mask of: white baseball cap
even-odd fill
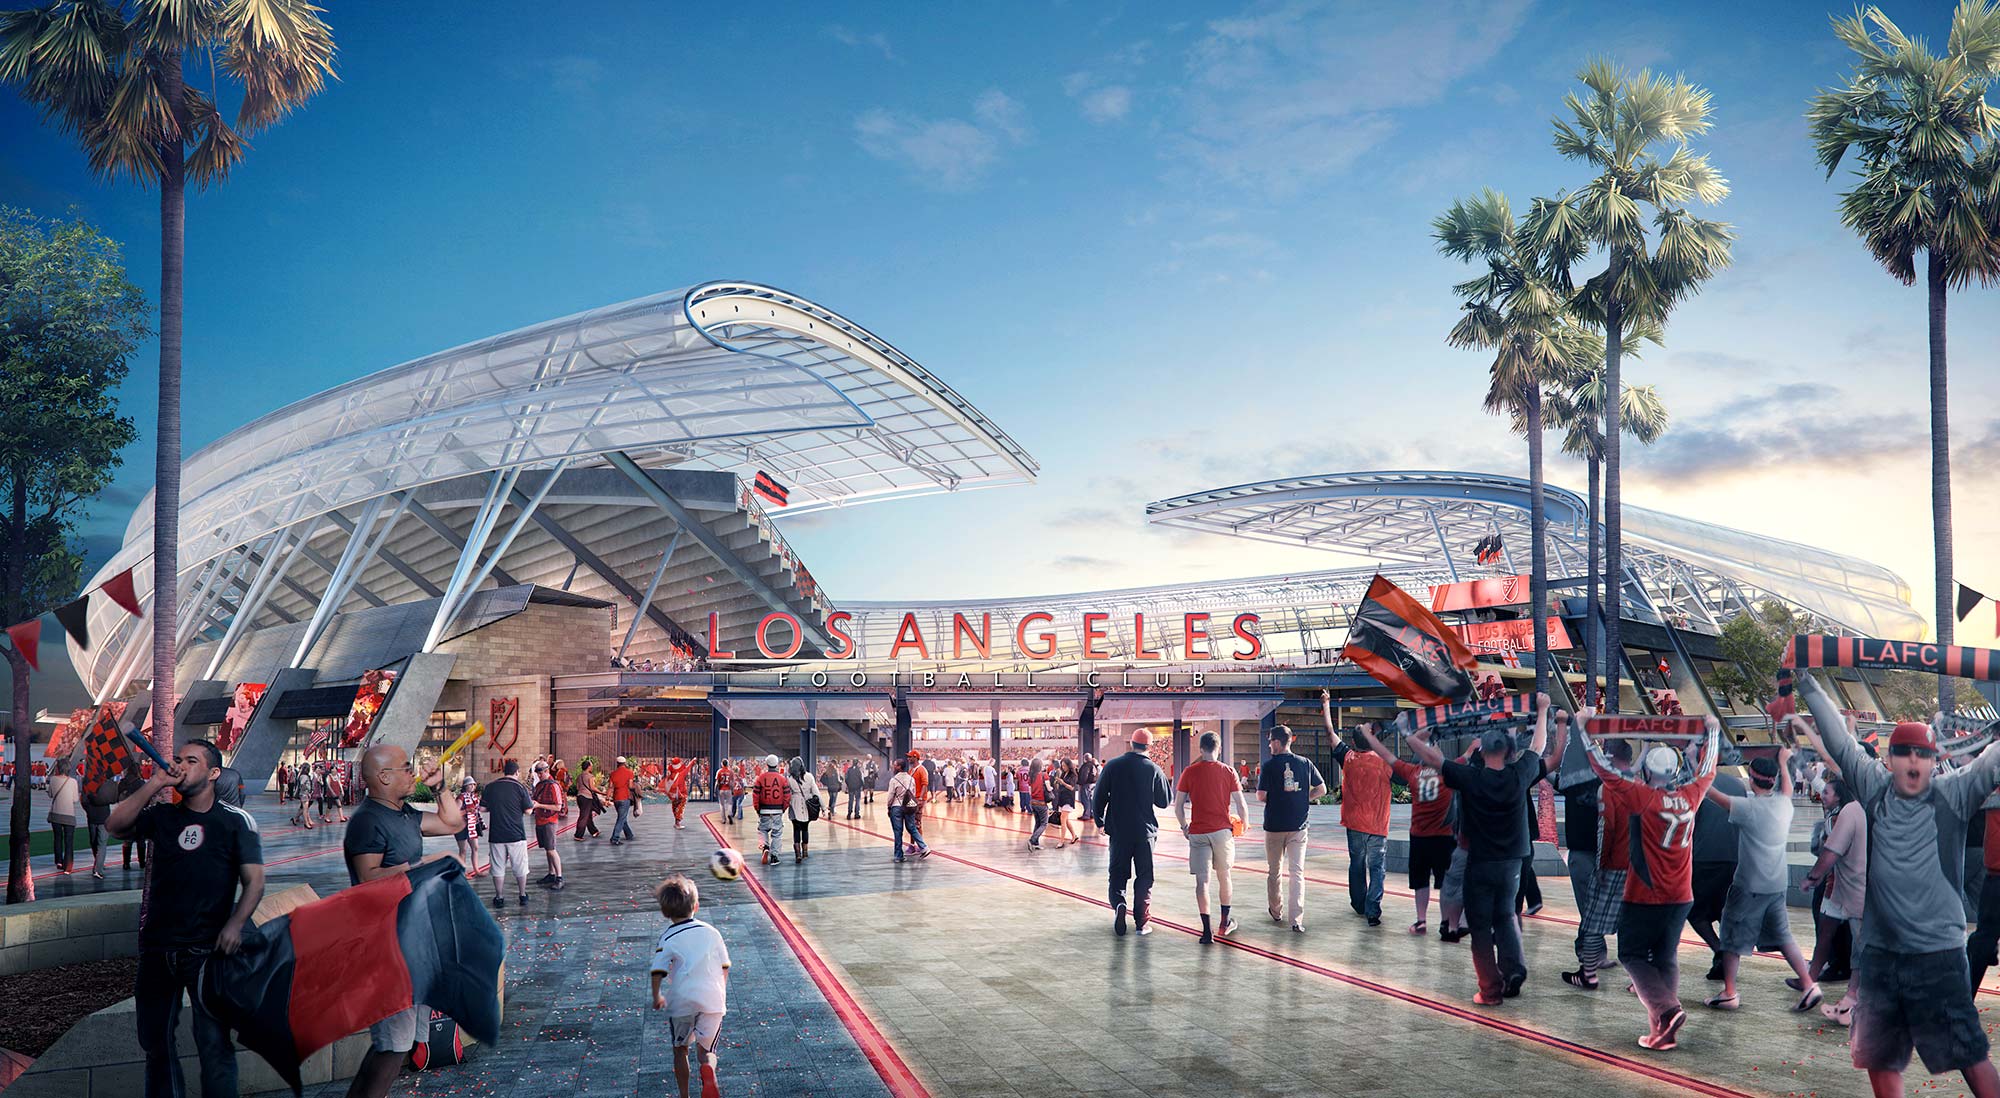
[[[774,768],[780,766],[782,761],[777,754],[771,754],[766,757],[765,762],[765,766]]]
[[[1652,784],[1659,784],[1672,779],[1680,771],[1680,759],[1678,754],[1673,748],[1662,745],[1653,747],[1647,751],[1642,760],[1642,770],[1647,781]]]
[[[622,756],[616,756],[615,762],[619,765],[625,765],[627,761],[626,757]]]

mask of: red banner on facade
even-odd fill
[[[1526,604],[1530,599],[1530,576],[1523,574],[1497,577],[1433,586],[1430,591],[1432,612],[1443,612]]]
[[[1533,624],[1528,618],[1448,626],[1463,640],[1467,647],[1477,652],[1496,652],[1503,653],[1534,650]],[[1561,620],[1552,617],[1546,620],[1550,650],[1564,650],[1574,646]]]

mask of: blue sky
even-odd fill
[[[1039,486],[886,504],[788,523],[788,534],[836,599],[1048,592],[1325,566],[1324,555],[1148,531],[1139,516],[1150,499],[1272,476],[1372,468],[1524,469],[1520,443],[1478,410],[1485,360],[1444,346],[1459,268],[1434,253],[1427,222],[1453,199],[1491,185],[1521,204],[1584,178],[1549,148],[1549,119],[1589,57],[1680,72],[1715,93],[1715,131],[1701,142],[1735,190],[1713,214],[1738,226],[1737,263],[1688,306],[1632,375],[1660,386],[1677,426],[1628,472],[1634,501],[1853,552],[1894,567],[1929,605],[1922,292],[1883,275],[1834,216],[1837,191],[1812,161],[1802,116],[1807,97],[1846,72],[1823,2],[1632,4],[1474,0],[1448,4],[599,5],[586,22],[515,2],[464,10],[337,5],[338,84],[263,136],[229,183],[189,203],[185,433],[190,450],[283,403],[437,349],[566,313],[708,279],[749,278],[798,291],[868,325],[946,379],[1019,439],[1044,466]],[[2000,589],[2000,521],[1992,517],[2000,367],[2000,289],[1952,300],[1961,578]],[[0,200],[52,213],[72,204],[126,244],[136,282],[157,286],[157,202],[150,193],[93,180],[74,147],[10,95],[0,102]],[[151,347],[135,358],[126,400],[145,436],[87,524],[100,553],[150,478]],[[1906,30],[1942,41],[1947,4],[1884,4]]]

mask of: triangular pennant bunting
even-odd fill
[[[82,596],[52,611],[58,621],[80,649],[89,649],[89,636],[87,623],[88,597]]]
[[[28,621],[6,627],[6,632],[17,651],[21,653],[33,671],[39,671],[38,656],[38,645],[41,629],[41,620],[37,617]]]
[[[143,616],[140,606],[135,593],[132,568],[128,568],[100,585],[98,589],[133,616]]]
[[[1956,619],[1962,623],[1970,614],[1987,596],[1961,583],[1957,585],[1958,589],[1956,599]]]

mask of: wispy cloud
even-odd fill
[[[879,32],[862,33],[842,25],[837,24],[826,27],[827,36],[848,47],[872,50],[878,52],[885,61],[896,61],[896,55],[886,34]]]
[[[1021,104],[998,89],[990,89],[973,102],[973,121],[960,118],[925,118],[902,112],[878,108],[863,113],[855,122],[857,143],[872,156],[906,167],[922,184],[944,191],[963,191],[974,187],[998,160],[1005,146],[1022,144],[1033,137],[1027,114]]]
[[[1213,21],[1188,54],[1188,115],[1181,143],[1187,157],[1206,173],[1278,194],[1289,194],[1339,173],[1395,131],[1397,111],[1436,102],[1460,79],[1483,67],[1520,28],[1530,0],[1468,0],[1442,11],[1336,0],[1259,5],[1241,16]]]

